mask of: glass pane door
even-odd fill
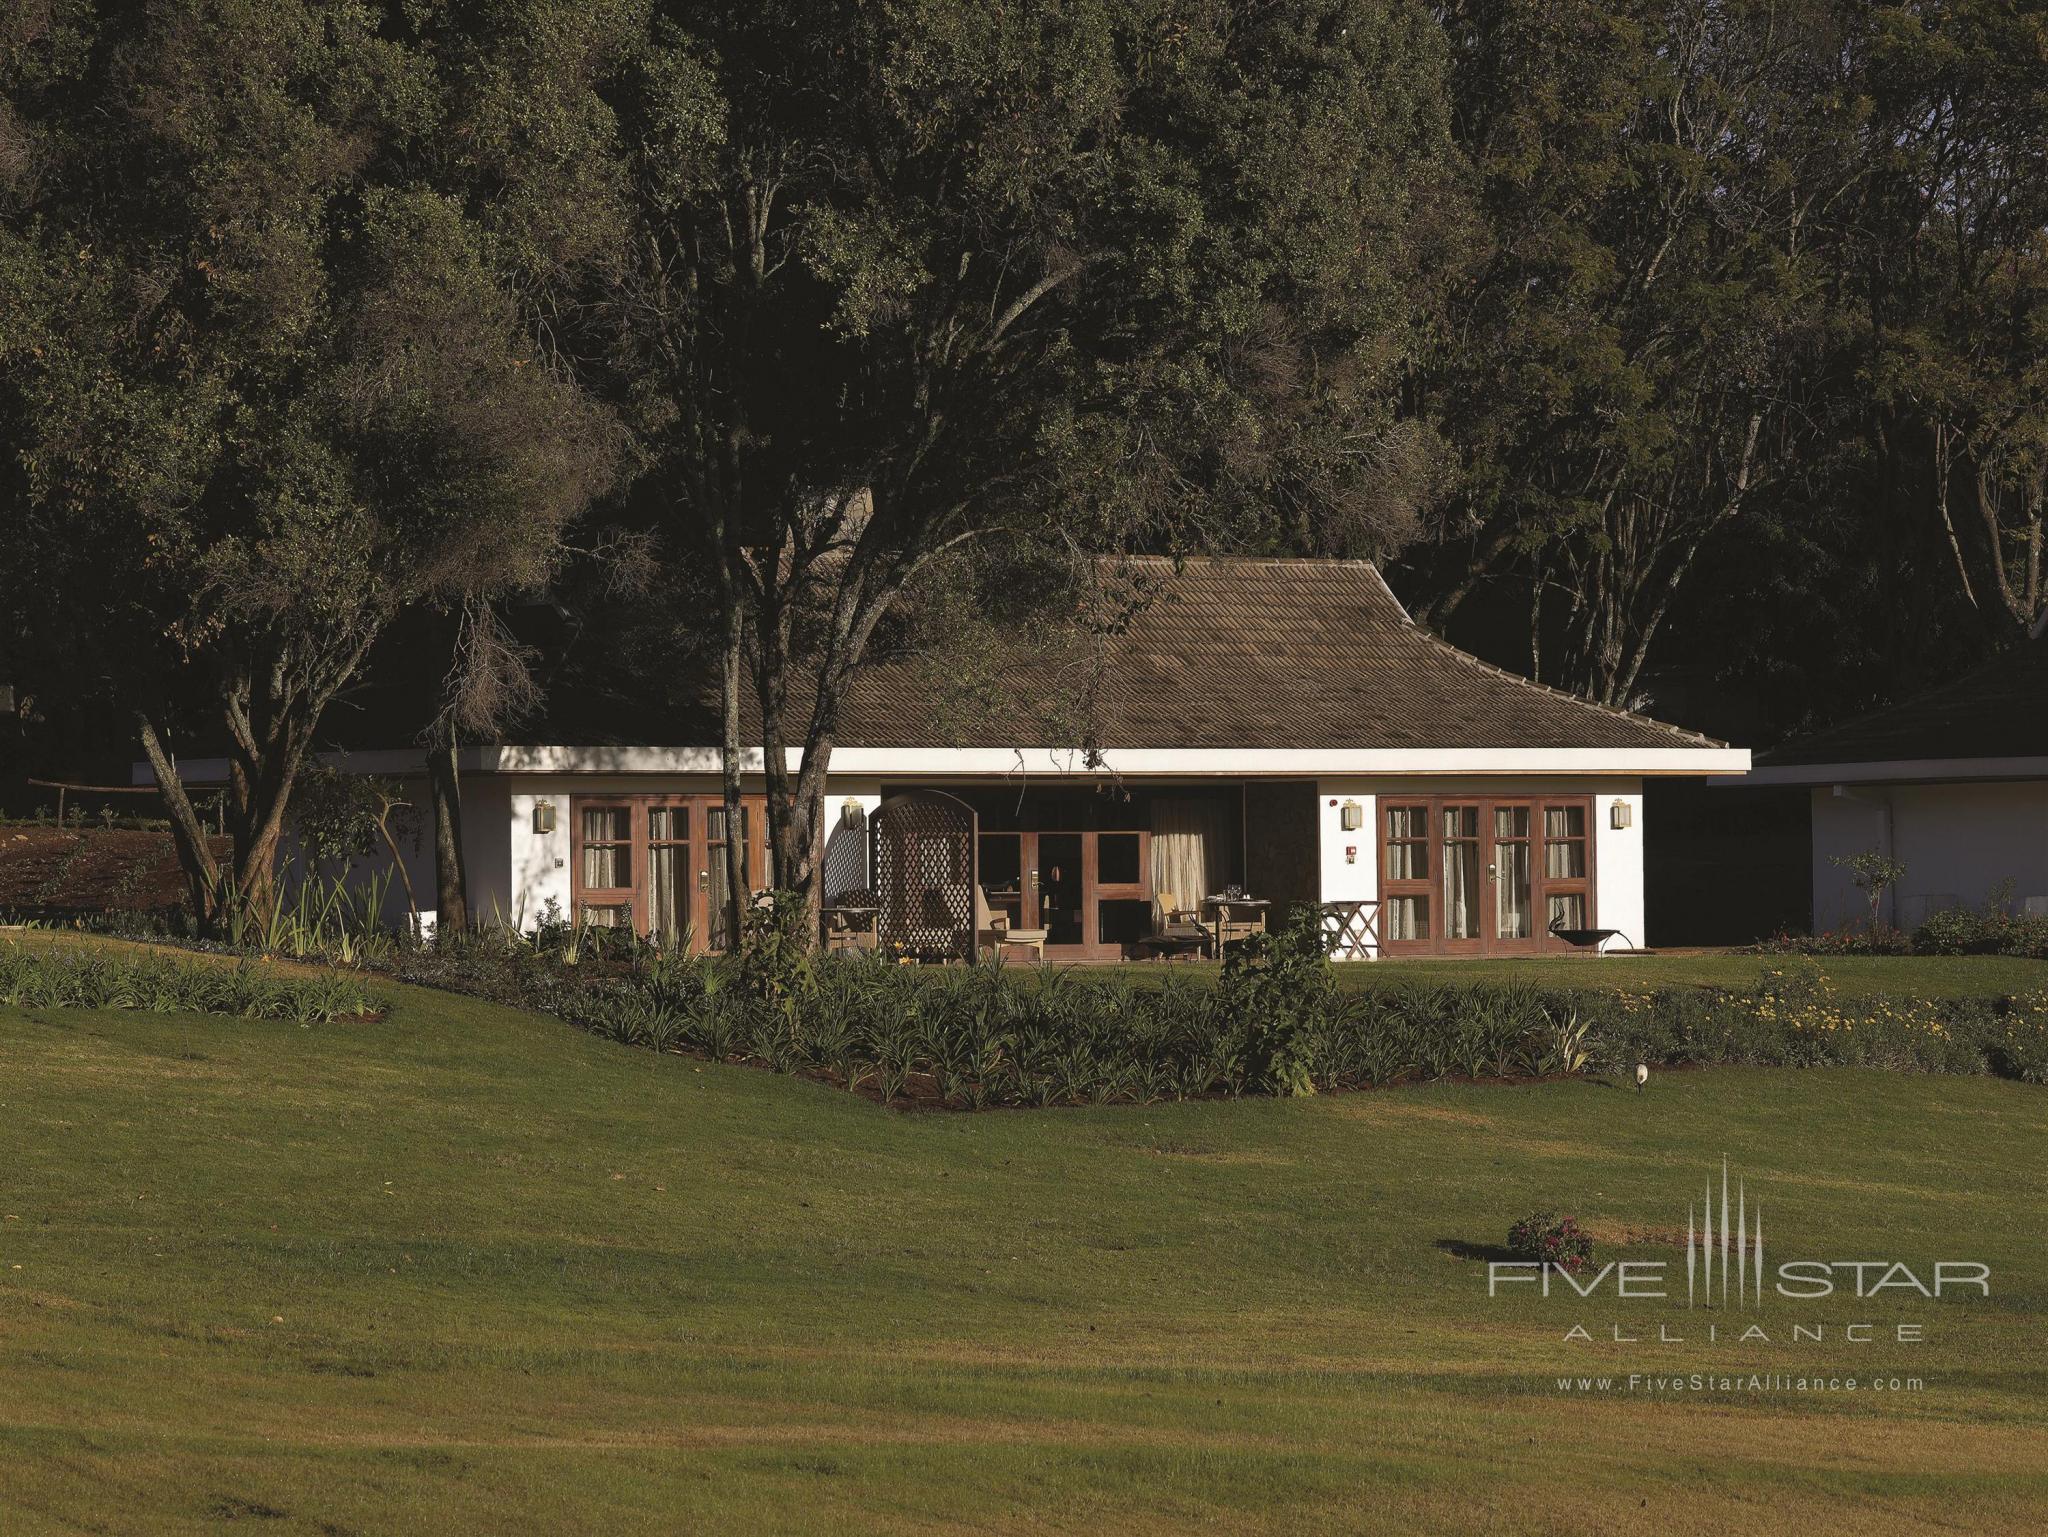
[[[1552,931],[1585,930],[1591,923],[1588,805],[1582,802],[1545,805],[1542,816],[1545,928]]]
[[[1147,832],[1103,832],[1089,834],[1095,843],[1094,942],[1110,954],[1122,954],[1151,933],[1153,912],[1152,895],[1148,877],[1150,863]]]
[[[689,895],[690,891],[689,811],[686,806],[653,806],[648,809],[648,937],[668,948],[684,948],[690,937]]]
[[[1042,833],[1037,836],[1037,872],[1038,926],[1046,928],[1048,945],[1074,945],[1084,942],[1084,891],[1081,833]]]
[[[1478,805],[1447,805],[1442,810],[1442,933],[1446,941],[1477,940],[1481,937],[1482,894],[1481,881],[1480,811]]]
[[[1024,919],[1025,906],[1023,836],[1016,833],[984,833],[979,835],[978,860],[980,881],[991,918],[1002,914],[1011,928],[1029,928]]]
[[[1494,938],[1503,942],[1533,939],[1531,829],[1531,807],[1524,805],[1500,805],[1493,808],[1494,868]]]

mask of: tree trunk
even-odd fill
[[[466,872],[461,823],[461,796],[455,746],[452,742],[434,747],[427,756],[434,832],[437,913],[436,933],[466,930],[469,925]]]
[[[726,896],[723,920],[729,948],[737,948],[742,931],[742,914],[748,894],[742,789],[743,745],[740,704],[744,658],[745,619],[735,601],[728,605],[721,662],[722,710],[721,768],[726,835],[723,854],[726,866]]]
[[[197,929],[201,936],[212,937],[218,930],[221,914],[222,874],[202,823],[151,719],[138,713],[137,722],[140,740],[170,814],[174,846],[184,875]]]

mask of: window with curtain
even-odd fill
[[[585,807],[582,812],[582,885],[587,889],[619,890],[631,887],[631,809],[624,806]]]
[[[1158,796],[1152,802],[1151,870],[1155,922],[1160,918],[1161,898],[1170,895],[1180,909],[1197,909],[1203,897],[1215,893],[1227,877],[1225,806],[1215,798]]]
[[[1547,925],[1557,929],[1584,929],[1588,926],[1585,894],[1580,892],[1554,892],[1547,895]]]
[[[1443,811],[1443,929],[1445,939],[1472,939],[1480,936],[1480,850],[1478,806],[1446,806]]]
[[[1590,924],[1588,807],[1583,804],[1556,804],[1543,807],[1543,868],[1545,880],[1544,906],[1546,927],[1558,929],[1584,929]]]
[[[1495,901],[1495,937],[1501,939],[1526,939],[1532,935],[1532,914],[1531,810],[1527,805],[1495,807],[1494,814]]]
[[[1586,846],[1586,808],[1581,805],[1547,806],[1544,811],[1544,841],[1545,875],[1547,879],[1584,879],[1587,869]]]
[[[1424,806],[1395,806],[1386,810],[1386,845],[1387,877],[1390,881],[1427,880],[1429,875],[1429,846],[1428,809]]]
[[[1425,804],[1386,805],[1383,809],[1385,879],[1382,894],[1382,940],[1393,943],[1428,940],[1431,936],[1431,904],[1436,897],[1428,884],[1432,869],[1431,846],[1433,839],[1430,807]]]
[[[1385,905],[1385,940],[1390,941],[1426,940],[1430,934],[1428,909],[1429,899],[1425,894],[1393,896],[1387,899]]]
[[[705,815],[709,887],[706,902],[710,946],[718,951],[735,948],[736,936],[730,932],[727,909],[731,895],[726,859],[728,823],[725,807],[718,805],[707,808]],[[740,830],[743,869],[749,872],[753,870],[751,808],[743,805],[741,809]],[[750,893],[741,893],[743,907]]]
[[[653,806],[648,809],[648,842],[647,865],[650,938],[665,946],[678,949],[686,943],[688,926],[689,810],[681,806]]]

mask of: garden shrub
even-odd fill
[[[2008,1008],[1984,1026],[1984,1037],[1991,1068],[2002,1075],[2032,1084],[2048,1084],[2048,990],[2012,1000]]]
[[[1781,930],[1759,944],[1758,949],[1765,953],[1818,955],[1905,955],[1913,952],[1915,945],[1912,936],[1887,924],[1853,921],[1819,934],[1804,934]]]
[[[1295,1094],[1447,1079],[1510,1080],[1578,1072],[1632,1072],[1634,1065],[1860,1066],[2039,1079],[2048,1056],[2048,1000],[1918,999],[1839,994],[1820,962],[1793,956],[1744,991],[1682,986],[1635,990],[1406,981],[1351,990],[1337,988],[1317,931],[1298,919],[1233,955],[1222,979],[1172,972],[1140,981],[1112,970],[903,966],[871,953],[789,955],[772,938],[750,958],[685,957],[643,946],[600,963],[568,964],[528,943],[476,940],[397,957],[398,976],[542,1010],[624,1043],[772,1066],[890,1101],[963,1108],[1149,1102],[1218,1095]]]
[[[1913,948],[1919,953],[1951,955],[1996,953],[2004,923],[2002,914],[1980,912],[1966,908],[1951,908],[1932,913],[1913,935]]]
[[[130,1009],[157,1012],[191,1012],[286,1020],[307,1025],[368,1016],[379,1011],[365,985],[354,976],[333,972],[307,976],[282,975],[263,966],[244,962],[232,966],[149,956],[127,956],[100,950],[70,951],[26,947],[11,941],[0,945],[0,1005],[23,1009],[46,1008]]]
[[[1963,908],[1945,909],[1930,915],[1912,937],[1915,952],[1946,955],[1999,954],[2024,958],[2048,959],[2048,915],[2010,913],[1993,903],[1982,910]]]
[[[807,985],[778,1003],[759,997],[729,962],[686,959],[644,976],[550,982],[530,1002],[619,1041],[767,1063],[884,1097],[967,1107],[1132,1102],[1253,1093],[1291,1094],[1444,1079],[1519,1079],[1577,1069],[1628,1072],[1638,1060],[1660,1065],[1850,1066],[2026,1077],[2048,1053],[2048,1001],[2026,1013],[1987,999],[1842,998],[1816,966],[1786,968],[1745,993],[1682,986],[1641,992],[1415,983],[1343,992],[1304,978],[1277,980],[1267,962],[1249,956],[1230,987],[1174,976],[1149,989],[1108,974],[895,966],[864,956],[815,958]]]
[[[1509,1230],[1506,1247],[1519,1259],[1555,1266],[1573,1274],[1591,1265],[1594,1241],[1573,1217],[1546,1210],[1530,1214],[1516,1222]]]
[[[1328,962],[1330,943],[1316,907],[1300,903],[1291,910],[1285,923],[1274,931],[1254,934],[1233,945],[1224,962],[1220,1001],[1225,1012],[1248,1022],[1247,1069],[1252,1076],[1282,1095],[1314,1094],[1316,1067],[1332,1046],[1327,1032],[1318,1028],[1331,1014],[1330,1001],[1335,989]]]

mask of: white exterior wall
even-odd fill
[[[723,784],[716,776],[559,775],[480,777],[465,785],[465,833],[474,920],[489,923],[498,918],[529,930],[552,899],[565,917],[572,912],[572,797],[659,793],[718,796]],[[827,796],[826,897],[869,882],[866,820],[880,803],[880,784],[871,778],[830,779]],[[555,804],[555,830],[548,835],[534,832],[536,804],[549,799]],[[759,778],[749,778],[745,791],[752,796],[763,791]],[[859,807],[857,818],[847,815],[848,805]]]
[[[1981,906],[2005,881],[2013,881],[2012,906],[2022,910],[2031,897],[2048,909],[2048,782],[1863,785],[1818,788],[1811,793],[1813,925],[1820,932],[1865,918],[1868,899],[1855,887],[1852,873],[1832,861],[1875,849],[1903,861],[1907,873],[1881,909],[1882,920],[1910,930],[1945,905]]]
[[[1389,796],[1498,796],[1583,795],[1593,797],[1594,924],[1620,930],[1634,945],[1644,943],[1644,811],[1640,780],[1608,776],[1371,775],[1321,778],[1313,781],[1318,832],[1319,895],[1322,900],[1375,901],[1379,894],[1378,826],[1381,800]],[[716,796],[721,786],[714,774],[475,774],[464,776],[464,834],[473,921],[532,927],[552,900],[564,916],[572,912],[572,797],[660,792]],[[827,794],[826,897],[869,883],[867,822],[881,802],[879,776],[856,774],[832,777]],[[431,910],[434,897],[433,859],[421,785],[420,836],[407,857],[423,909]],[[555,808],[554,832],[535,832],[535,807],[551,799]],[[1359,828],[1345,831],[1341,818],[1347,801],[1360,806]],[[1629,828],[1613,828],[1611,809],[1617,800],[1630,808]],[[1816,809],[1816,890],[1824,861],[1819,852],[1822,821]],[[1866,833],[1848,835],[1853,848],[1870,846]],[[760,794],[759,776],[748,776],[747,793]],[[402,891],[391,898],[403,914]]]
[[[509,887],[503,909],[506,924],[529,930],[552,902],[564,919],[573,916],[571,859],[572,841],[570,787],[512,788],[507,798],[503,835],[509,840],[507,851]],[[547,834],[535,833],[535,807],[544,800],[554,802],[555,829]],[[493,911],[487,901],[479,906],[479,914]]]
[[[1379,782],[1353,779],[1318,780],[1315,787],[1320,849],[1320,898],[1324,901],[1372,901],[1379,897],[1379,863],[1377,853],[1378,810],[1376,788]],[[1348,800],[1362,806],[1361,827],[1347,832],[1342,825],[1343,806]],[[1355,857],[1346,851],[1355,849]]]
[[[1593,825],[1595,873],[1595,912],[1592,926],[1619,929],[1633,947],[1646,946],[1645,854],[1645,806],[1639,782],[1625,790],[1612,786],[1593,789]],[[1612,807],[1617,800],[1627,808],[1630,827],[1614,829]]]
[[[1594,926],[1620,930],[1634,946],[1645,944],[1644,806],[1640,780],[1605,778],[1462,778],[1410,776],[1403,778],[1331,778],[1316,781],[1322,901],[1375,900],[1379,895],[1378,829],[1379,801],[1382,797],[1590,795],[1593,800]],[[1360,829],[1346,832],[1341,823],[1346,800],[1363,806]],[[1628,807],[1630,827],[1613,828],[1612,807],[1618,801]]]

